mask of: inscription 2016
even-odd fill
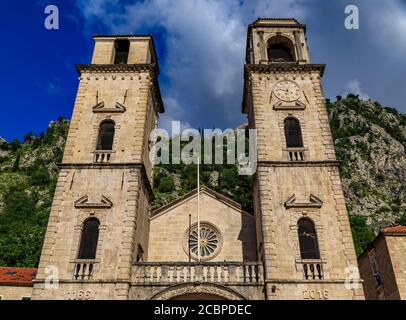
[[[327,289],[323,290],[307,290],[307,289],[302,291],[303,297],[303,299],[308,300],[328,300],[329,298],[329,292]]]

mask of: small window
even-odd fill
[[[375,255],[370,255],[369,258],[370,263],[373,275],[379,274],[378,273],[378,269]]]
[[[0,300],[3,300],[3,296],[0,295]]]
[[[381,276],[379,272],[378,265],[377,263],[375,254],[370,254],[369,257],[369,259],[373,276],[375,279],[375,280],[377,287],[383,285],[382,277]]]
[[[303,147],[303,143],[300,125],[298,120],[297,120],[293,118],[289,118],[285,120],[284,127],[286,142],[286,146],[289,148],[299,148]]]
[[[129,51],[129,44],[130,44],[128,40],[116,40],[115,45],[115,57],[114,64],[127,64]]]
[[[94,218],[89,218],[91,219],[86,220],[83,226],[81,237],[79,250],[77,259],[95,259],[96,255],[97,246],[99,235],[99,226],[100,224],[98,220]]]
[[[29,296],[24,296],[20,299],[23,300],[31,300],[31,297]]]
[[[104,151],[108,151],[112,150],[114,140],[115,130],[115,124],[114,122],[110,120],[105,120],[107,121],[102,122],[100,126],[98,139],[97,146],[97,150]]]
[[[300,247],[301,259],[313,259],[317,260],[320,259],[320,256],[316,231],[314,224],[311,220],[306,218],[301,218],[298,223],[298,234]]]
[[[137,260],[135,261],[140,262],[144,261],[144,251],[141,245],[138,245],[137,256]]]

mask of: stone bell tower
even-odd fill
[[[258,253],[265,265],[266,299],[363,299],[363,293],[358,274],[357,262],[353,244],[349,221],[345,205],[328,117],[321,85],[325,65],[311,64],[305,35],[306,27],[294,19],[259,19],[248,26],[243,103],[243,112],[248,114],[249,127],[257,130],[258,160],[258,169],[254,179],[253,193],[257,233]],[[345,281],[356,278],[352,284]]]
[[[151,188],[152,176],[152,165],[149,158],[149,134],[156,126],[159,113],[164,111],[157,78],[159,71],[152,36],[122,35],[118,36],[96,35],[92,64],[76,65],[79,76],[79,85],[66,145],[44,243],[33,293],[33,299],[127,299],[130,285],[132,263],[144,259],[148,252],[149,204],[153,196]],[[59,286],[46,286],[46,279],[58,277]]]

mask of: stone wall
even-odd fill
[[[209,193],[201,192],[200,208],[201,206],[200,218],[202,222],[208,222],[216,226],[222,234],[223,242],[221,250],[218,254],[212,261],[257,261],[256,249],[255,226],[253,217],[240,209],[236,208],[218,200]],[[188,261],[188,255],[184,248],[184,237],[189,227],[189,213],[191,216],[191,221],[193,225],[197,220],[197,194],[175,205],[160,213],[152,217],[150,224],[149,248],[148,261],[156,262],[175,261],[183,262]]]
[[[151,199],[152,166],[148,155],[150,147],[148,139],[150,131],[156,127],[160,100],[153,67],[117,65],[99,66],[97,64],[110,64],[114,38],[95,38],[95,49],[93,57],[93,64],[79,67],[80,81],[53,203],[50,215],[33,294],[35,299],[69,299],[78,294],[83,298],[83,290],[92,291],[84,295],[99,299],[127,299],[132,265],[136,258],[139,247],[148,254],[149,206]],[[77,257],[83,223],[91,217],[99,219],[100,224],[96,258],[91,261],[77,261]],[[131,39],[130,54],[129,58],[132,63],[146,63],[152,61],[150,37]],[[115,131],[112,151],[100,152],[97,148],[97,143],[101,121],[109,119],[115,122]],[[50,266],[56,266],[61,288],[54,290],[44,289],[44,282],[48,275]],[[77,269],[87,271],[78,276]]]
[[[151,51],[153,50],[151,46],[151,38],[147,36],[146,37],[138,36],[128,38],[130,45],[128,57],[128,64],[144,64],[153,62],[152,59],[153,54]],[[117,38],[111,37],[94,37],[95,43],[92,60],[92,64],[111,64],[114,62],[115,50],[114,43]]]
[[[20,300],[24,297],[31,297],[32,295],[32,286],[16,286],[0,285],[0,300]]]
[[[406,268],[404,260],[404,253],[406,249],[406,236],[394,236],[381,233],[376,239],[370,249],[363,253],[363,255],[358,259],[360,273],[364,282],[364,289],[366,300],[377,300],[380,298],[387,300],[394,300],[405,299],[405,272]],[[373,274],[371,264],[369,258],[370,254],[374,256],[376,261],[379,274],[382,280],[382,284],[379,288]]]
[[[258,168],[254,181],[254,201],[256,221],[260,224],[261,232],[258,236],[258,249],[263,257],[265,266],[266,294],[268,299],[305,299],[307,289],[314,296],[326,289],[328,299],[358,299],[363,297],[362,286],[358,282],[358,290],[345,289],[344,283],[352,270],[357,271],[357,263],[348,216],[345,205],[328,117],[321,85],[321,79],[324,69],[323,65],[311,65],[304,36],[304,29],[292,20],[275,21],[264,19],[254,24],[251,31],[253,58],[246,67],[244,101],[243,111],[249,115],[249,127],[257,130]],[[316,227],[321,258],[318,262],[322,275],[315,281],[306,281],[304,273],[306,262],[301,259],[298,237],[298,221],[302,216],[312,220]],[[303,60],[298,64],[284,63],[269,63],[265,55],[267,39],[277,34],[290,38],[293,43],[297,57],[299,57],[298,48],[301,48]],[[303,143],[303,147],[295,151],[299,156],[295,158],[287,147],[284,129],[284,121],[288,118],[294,118],[299,121]],[[279,99],[273,90],[281,80],[297,88],[298,94],[292,101]],[[296,204],[289,207],[286,204],[289,199]],[[265,58],[262,66],[254,65]]]
[[[387,246],[390,253],[391,262],[393,267],[393,270],[396,280],[399,298],[406,301],[406,261],[405,257],[406,249],[406,235],[392,236],[387,235],[386,237]]]

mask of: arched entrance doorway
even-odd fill
[[[186,283],[169,287],[161,291],[154,295],[149,299],[154,300],[246,300],[246,298],[241,294],[227,287],[215,284],[209,283]]]
[[[214,294],[204,293],[187,293],[189,294],[184,294],[170,298],[169,300],[228,300],[225,298]]]

